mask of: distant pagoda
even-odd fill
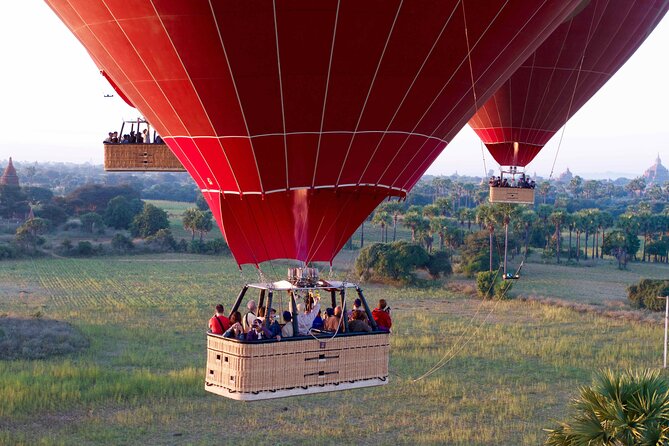
[[[561,183],[569,183],[573,177],[573,175],[571,171],[570,171],[568,167],[565,172],[564,172],[558,176],[557,181]]]
[[[19,179],[15,169],[13,165],[12,159],[10,156],[8,164],[3,173],[0,177],[0,185],[19,186]]]
[[[662,185],[664,182],[669,181],[669,170],[661,164],[661,160],[659,154],[658,154],[657,158],[654,165],[653,165],[644,172],[643,177],[646,181],[647,185],[656,184]]]

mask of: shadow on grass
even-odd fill
[[[69,324],[60,321],[37,318],[28,319],[8,317],[0,317],[0,360],[10,360],[21,359],[25,360],[42,359],[50,357],[70,354],[86,349],[89,345],[89,341],[75,328]]]

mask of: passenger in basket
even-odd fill
[[[353,319],[349,322],[348,326],[350,332],[371,332],[372,330],[367,321],[364,312],[359,310],[355,310],[357,311],[353,311]]]
[[[219,335],[222,335],[226,330],[230,328],[230,322],[224,314],[224,308],[222,304],[217,304],[215,308],[215,312],[214,316],[210,319],[209,324],[209,328],[211,333]]]
[[[299,335],[308,335],[314,321],[317,315],[320,310],[320,301],[318,297],[314,297],[314,303],[313,308],[309,309],[305,309],[304,303],[299,303],[297,306],[297,313],[298,331]]]
[[[270,323],[269,330],[271,334],[272,338],[281,336],[282,329],[281,326],[278,321],[278,316],[275,309],[271,307],[269,316],[270,318]]]
[[[248,311],[246,315],[244,316],[244,320],[243,324],[245,332],[249,331],[253,322],[256,318],[257,305],[254,300],[250,300],[247,305]]]
[[[282,328],[281,332],[281,336],[285,338],[292,337],[294,336],[294,329],[292,319],[292,314],[288,311],[284,311],[282,314],[285,323]]]
[[[231,315],[230,322],[230,328],[223,333],[223,337],[236,339],[243,340],[245,339],[245,335],[244,330],[240,322],[242,318],[240,311],[236,311]]]
[[[379,302],[378,307],[373,310],[372,316],[375,321],[377,325],[379,330],[389,332],[392,326],[392,322],[390,314],[390,308],[385,300],[386,299],[380,299]]]
[[[331,308],[327,308],[326,312],[328,316],[325,321],[324,326],[324,330],[331,332],[336,332],[339,325],[341,321],[341,307],[337,306],[334,310]]]
[[[323,313],[319,310],[312,324],[312,329],[321,330],[323,330],[324,326],[324,322],[321,315]]]
[[[257,341],[266,339],[270,339],[272,338],[271,334],[267,328],[263,326],[263,324],[257,319],[252,322],[252,327],[246,335],[246,341]]]
[[[353,305],[353,309],[349,314],[348,320],[350,321],[353,320],[353,317],[356,311],[361,311],[364,317],[363,321],[364,320],[369,326],[369,321],[367,315],[363,306],[360,298],[356,298],[354,301]]]

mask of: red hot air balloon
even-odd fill
[[[569,19],[563,23],[478,111],[469,124],[485,144],[496,161],[503,166],[526,166],[552,137],[608,80],[631,56],[665,15],[669,7],[668,0],[590,0]]]
[[[100,68],[158,131],[203,192],[239,265],[279,258],[330,262],[361,222],[385,197],[403,197],[478,107],[578,5],[582,0],[499,0],[477,1],[435,0],[274,0],[45,0],[82,43]]]

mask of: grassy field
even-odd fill
[[[615,319],[517,300],[484,303],[442,287],[401,289],[375,285],[364,287],[369,299],[387,298],[392,306],[395,325],[392,343],[389,386],[255,403],[237,403],[204,392],[205,328],[214,303],[221,301],[229,308],[243,282],[258,280],[252,267],[240,272],[230,258],[177,255],[154,255],[92,259],[52,259],[0,262],[0,317],[29,317],[41,311],[47,318],[68,322],[85,335],[91,345],[79,354],[42,360],[0,361],[0,444],[240,444],[441,444],[464,445],[537,445],[543,443],[545,429],[564,416],[568,400],[576,394],[577,385],[589,383],[593,372],[599,368],[656,367],[661,363],[663,326]],[[667,277],[668,267],[634,264],[624,275],[605,263],[591,268],[569,268],[529,263],[514,292],[521,294],[531,293],[597,303],[620,298],[619,291],[639,277]],[[285,265],[264,268],[270,278],[283,278]],[[441,360],[445,365],[425,379],[413,381]],[[352,256],[343,252],[339,264],[350,265]]]

